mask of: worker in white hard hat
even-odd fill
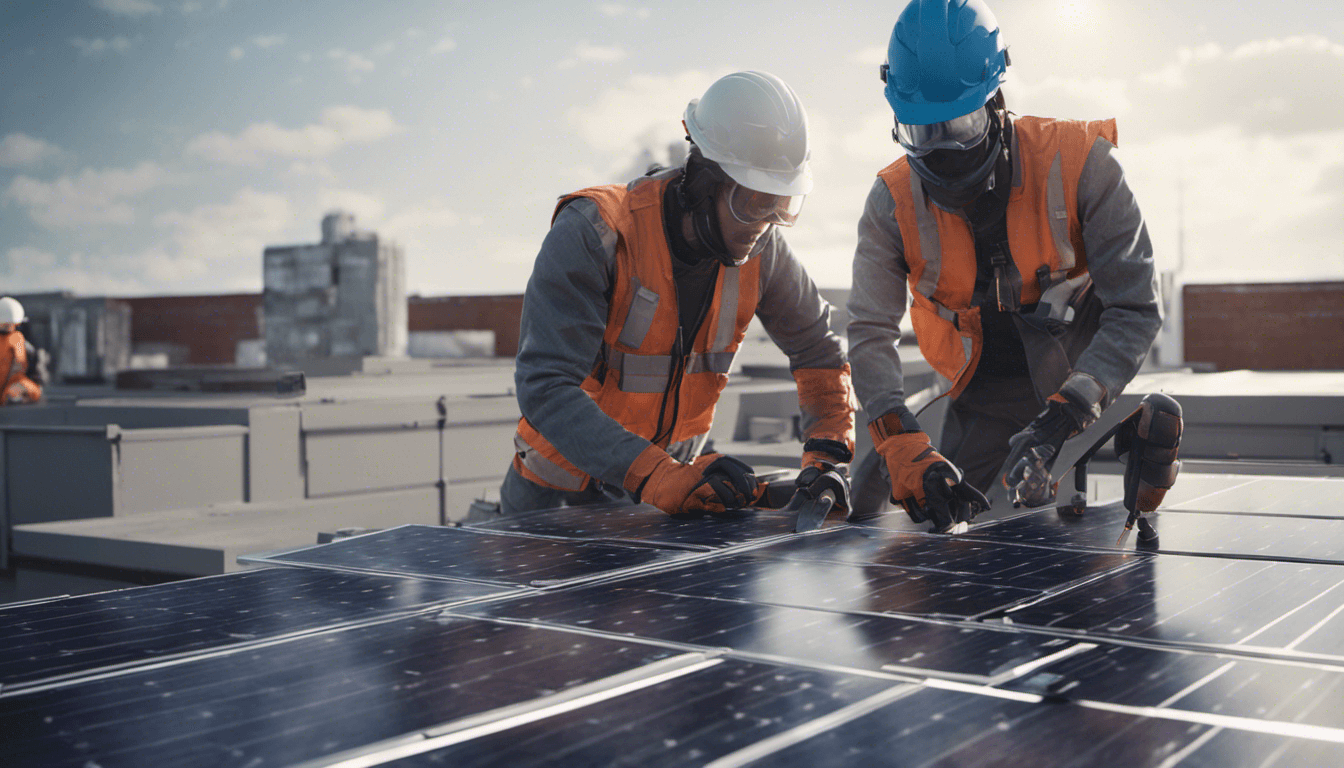
[[[687,107],[682,121],[691,147],[683,167],[657,170],[626,184],[589,188],[561,197],[526,290],[515,376],[521,418],[514,441],[516,453],[500,492],[504,514],[620,498],[642,501],[671,514],[717,512],[755,504],[762,489],[747,464],[713,453],[702,455],[717,401],[749,322],[754,315],[789,358],[802,412],[802,483],[852,459],[855,407],[848,365],[839,339],[828,328],[829,307],[784,240],[781,229],[794,223],[812,186],[806,115],[794,91],[772,74],[750,71],[724,76]]]
[[[23,335],[17,328],[27,319],[22,304],[12,297],[2,297],[0,303],[0,369],[6,376],[0,399],[0,404],[5,405],[34,403],[40,400],[42,395],[41,386],[27,375],[29,358],[28,346]]]

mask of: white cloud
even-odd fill
[[[180,5],[180,12],[185,15],[193,14],[201,11],[204,7],[204,3],[199,0],[188,0]]]
[[[263,35],[253,37],[251,41],[256,48],[266,49],[282,45],[287,41],[287,36],[283,34],[276,34],[272,35]]]
[[[391,236],[406,242],[414,242],[422,239],[432,231],[457,227],[463,219],[444,198],[434,198],[413,207],[400,211],[386,220],[382,227]]]
[[[1252,41],[1229,51],[1214,43],[1178,50],[1175,60],[1133,78],[1049,76],[1038,82],[1011,80],[1004,90],[1016,112],[1082,118],[1122,116],[1121,135],[1146,140],[1159,136],[1205,131],[1220,126],[1238,126],[1248,131],[1285,135],[1326,130],[1339,126],[1344,108],[1344,47],[1318,35]]]
[[[1011,80],[1003,87],[1009,109],[1024,114],[1046,114],[1077,119],[1095,119],[1128,114],[1133,106],[1131,98],[1132,84],[1129,80],[1101,77],[1085,78],[1050,75],[1040,82],[1028,82],[1021,80]]]
[[[1166,136],[1120,149],[1119,156],[1150,227],[1160,265],[1173,266],[1177,247],[1177,188],[1183,186],[1184,229],[1187,248],[1185,273],[1205,280],[1217,275],[1238,279],[1339,279],[1344,276],[1344,218],[1339,215],[1344,199],[1344,129],[1291,136],[1257,135],[1227,125],[1192,134]]]
[[[651,13],[650,8],[644,7],[632,7],[617,3],[601,3],[596,7],[600,13],[608,17],[617,18],[629,16],[644,19],[648,19]]]
[[[135,17],[150,14],[156,14],[161,12],[161,8],[156,4],[147,0],[92,0],[93,6],[114,15]]]
[[[375,67],[374,62],[361,54],[337,48],[327,51],[328,58],[335,62],[349,75],[353,78],[357,78],[362,74],[373,71]]]
[[[244,188],[226,202],[202,205],[183,211],[167,211],[152,219],[159,236],[154,244],[140,249],[119,249],[119,239],[103,239],[100,253],[75,250],[56,252],[27,246],[9,248],[4,280],[8,290],[69,290],[92,295],[131,295],[162,291],[181,293],[195,291],[217,293],[261,288],[261,256],[265,246],[288,241],[297,224],[292,207],[285,196]]]
[[[623,48],[615,46],[599,46],[590,44],[582,40],[575,48],[575,55],[579,60],[606,63],[610,63],[622,60],[628,55]]]
[[[80,51],[81,55],[89,57],[100,56],[110,51],[118,53],[124,53],[132,47],[133,41],[123,36],[116,36],[109,39],[99,38],[90,39],[82,38],[70,38],[70,44]]]
[[[7,290],[14,293],[59,290],[69,290],[86,295],[131,295],[145,292],[145,286],[140,280],[121,276],[122,260],[116,259],[111,262],[93,259],[83,252],[71,252],[62,257],[54,253],[29,246],[17,246],[6,251],[3,281]]]
[[[432,46],[429,51],[432,54],[441,54],[450,52],[456,49],[458,46],[457,42],[451,37],[443,37]]]
[[[327,182],[334,182],[336,178],[335,171],[324,161],[307,162],[303,161],[294,161],[289,164],[286,174],[299,178],[315,178]]]
[[[34,165],[46,159],[56,157],[62,154],[58,148],[46,141],[17,132],[6,135],[0,139],[0,166],[11,167]]]
[[[154,163],[144,162],[132,169],[84,170],[74,176],[64,176],[52,182],[46,182],[25,176],[16,177],[0,197],[4,202],[17,204],[25,209],[34,222],[46,228],[74,227],[91,224],[129,224],[136,218],[132,200],[145,192],[171,182],[170,175]]]
[[[232,60],[239,60],[244,57],[245,53],[244,48],[236,46],[229,51],[229,58]]]
[[[625,167],[646,148],[663,148],[684,138],[681,117],[690,99],[699,97],[715,79],[705,72],[691,70],[669,76],[635,75],[628,78],[620,85],[603,91],[594,103],[572,107],[567,113],[567,119],[582,139],[595,149],[614,156],[609,170],[613,172]]]
[[[377,45],[370,51],[370,55],[377,57],[384,57],[396,50],[397,45],[395,41],[387,40]]]
[[[293,210],[285,196],[243,188],[228,203],[203,205],[186,212],[171,211],[155,217],[154,224],[168,232],[166,243],[136,254],[132,272],[143,275],[144,281],[152,285],[177,286],[196,284],[214,291],[256,288],[260,284],[261,254],[266,246],[275,243],[296,224]]]
[[[214,132],[200,135],[190,141],[185,150],[187,154],[199,156],[211,161],[239,165],[256,165],[269,156],[299,159],[309,161],[328,156],[347,144],[373,142],[393,135],[402,129],[386,110],[367,110],[352,106],[337,106],[324,110],[319,122],[290,130],[269,122],[252,124],[235,136]]]
[[[353,190],[343,189],[322,189],[318,196],[318,205],[324,213],[334,210],[340,210],[355,214],[357,225],[364,227],[376,224],[383,216],[385,205],[380,199],[369,194]]]

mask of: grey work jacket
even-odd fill
[[[1088,154],[1077,189],[1077,207],[1090,275],[1103,306],[1098,331],[1074,365],[1074,370],[1091,376],[1107,388],[1108,401],[1113,401],[1138,371],[1162,323],[1152,246],[1139,207],[1112,152],[1114,145],[1099,136]],[[908,300],[908,273],[899,226],[893,214],[895,203],[885,182],[879,177],[870,191],[858,228],[858,241],[853,267],[853,285],[847,307],[851,317],[848,329],[849,351],[856,393],[870,420],[904,405],[906,395],[897,345]]]
[[[648,440],[628,431],[602,411],[579,386],[591,371],[602,344],[615,272],[615,238],[604,243],[599,231],[608,231],[593,200],[580,198],[562,208],[541,246],[525,293],[515,374],[517,397],[522,414],[569,461],[588,474],[613,486],[621,486],[631,463],[651,444]],[[759,300],[756,313],[770,337],[788,357],[791,370],[841,368],[846,361],[841,341],[828,327],[830,308],[775,227],[757,258],[761,260]]]

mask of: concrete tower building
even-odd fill
[[[373,233],[356,230],[353,214],[335,210],[322,218],[320,244],[267,247],[264,252],[264,331],[267,359],[270,364],[291,364],[332,357],[397,357],[406,355],[408,327],[404,256],[400,246]]]

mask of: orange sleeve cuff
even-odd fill
[[[855,418],[857,401],[852,384],[850,367],[847,363],[837,369],[799,369],[792,372],[797,384],[800,407],[805,418],[812,422],[803,439],[820,438],[834,440],[844,444],[853,453],[856,435]]]
[[[628,469],[623,482],[624,489],[633,494],[637,492],[641,484],[650,476],[657,466],[667,460],[671,460],[671,456],[663,449],[651,443],[631,464]]]

